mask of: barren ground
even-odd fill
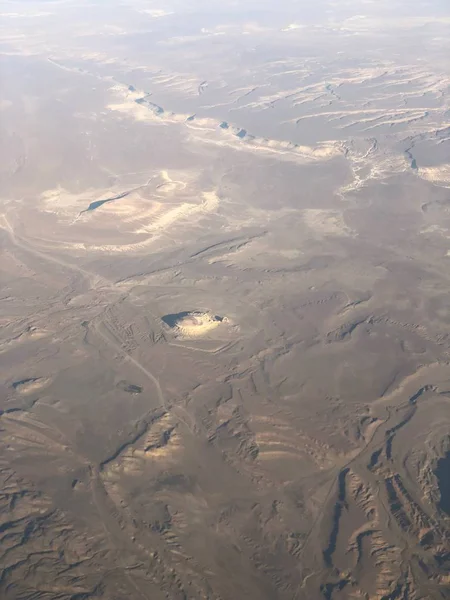
[[[187,0],[99,2],[0,0],[0,151],[2,260],[0,326],[0,598],[7,600],[272,600],[429,600],[450,598],[450,130],[450,12],[444,1],[305,2]]]

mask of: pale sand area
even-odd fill
[[[180,190],[184,190],[187,186],[187,183],[184,181],[177,181],[172,179],[169,175],[167,170],[163,170],[161,173],[162,183],[157,186],[157,192],[166,194]]]
[[[437,167],[423,167],[419,168],[418,173],[420,177],[426,180],[437,184],[444,187],[450,187],[450,164],[444,164]]]
[[[211,331],[228,322],[228,318],[220,318],[210,313],[204,312],[194,312],[178,319],[172,329],[174,333],[177,337],[190,338],[195,338],[202,337],[211,332]]]
[[[302,211],[304,220],[308,227],[316,233],[320,235],[328,235],[347,236],[352,235],[352,231],[346,224],[341,211],[337,210],[315,209],[306,209]]]
[[[163,170],[146,183],[129,187],[128,191],[120,187],[104,191],[89,189],[82,193],[73,193],[61,187],[46,191],[39,200],[41,212],[44,219],[51,215],[58,221],[59,229],[44,228],[45,235],[36,239],[42,247],[56,247],[66,250],[78,250],[117,253],[138,251],[147,247],[157,241],[161,244],[163,236],[170,237],[178,227],[182,227],[184,231],[191,226],[195,226],[202,215],[217,213],[220,205],[220,200],[217,190],[199,190],[199,183],[192,173],[186,174],[177,171],[172,178],[167,170]],[[93,209],[88,209],[91,204],[102,201],[106,203]],[[146,190],[151,181],[152,187]]]
[[[222,128],[220,122],[211,118],[196,118],[191,121],[189,114],[161,111],[157,105],[151,103],[151,97],[146,96],[145,91],[131,90],[126,85],[116,84],[110,90],[121,101],[109,103],[106,109],[118,112],[139,122],[144,122],[166,124],[184,124],[187,131],[191,132],[190,139],[194,142],[201,142],[240,150],[263,153],[268,155],[275,154],[280,158],[305,164],[332,159],[342,155],[342,148],[338,142],[331,141],[313,146],[299,145],[286,140],[269,139],[254,136],[247,132],[243,138],[238,135],[242,128],[231,125],[226,128]],[[143,100],[148,100],[148,104],[139,103]]]
[[[46,378],[33,378],[24,381],[16,385],[15,384],[15,388],[16,392],[22,394],[20,395],[25,395],[33,393],[49,385],[51,381],[51,378]]]
[[[88,211],[89,205],[94,202],[106,201],[101,210],[106,210],[108,202],[110,208],[114,205],[114,210],[120,211],[119,205],[124,203],[125,197],[119,198],[125,194],[132,200],[131,205],[127,207],[126,214],[130,214],[130,208],[136,205],[136,199],[141,198],[142,194],[137,193],[153,184],[152,191],[152,197],[167,199],[168,194],[184,191],[188,185],[195,184],[197,176],[191,172],[176,172],[175,179],[170,176],[168,170],[162,170],[154,174],[145,175],[133,183],[128,183],[127,187],[117,184],[112,188],[103,191],[95,188],[89,188],[80,193],[74,193],[61,186],[46,191],[42,193],[39,200],[42,212],[56,214],[59,222],[71,222],[76,221],[80,218],[86,220],[95,213]],[[135,211],[131,210],[131,217]],[[151,203],[147,200],[147,204]]]

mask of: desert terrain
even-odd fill
[[[0,376],[0,599],[13,600],[433,600],[450,598],[450,10],[446,0],[299,1],[137,0],[0,0],[0,237],[1,243]]]

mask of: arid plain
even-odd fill
[[[446,1],[271,1],[221,2],[217,0],[1,1],[0,6],[1,347],[0,454],[0,598],[7,600],[345,600],[450,599],[450,11]]]

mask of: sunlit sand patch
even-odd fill
[[[277,432],[272,432],[260,432],[255,437],[256,442],[261,452],[273,452],[271,451],[298,454],[302,454],[303,450],[300,446],[291,442],[283,435],[278,435]]]
[[[228,323],[227,317],[221,317],[208,312],[193,311],[191,312],[184,312],[163,317],[163,321],[170,329],[175,336],[185,338],[195,338],[202,337],[218,327],[222,324]]]
[[[169,89],[183,92],[189,94],[189,95],[198,93],[198,87],[201,82],[196,76],[186,76],[186,74],[172,73],[174,72],[167,73],[158,71],[158,73],[153,75],[152,81],[155,86],[158,85],[164,86],[165,89],[169,88]]]
[[[363,187],[371,180],[381,180],[395,173],[402,173],[408,171],[409,167],[402,154],[395,154],[384,150],[380,152],[374,145],[365,151],[358,150],[354,148],[343,146],[346,156],[353,178],[349,183],[341,186],[338,190],[338,194],[343,197],[350,193]]]
[[[426,180],[437,184],[446,187],[450,187],[450,164],[445,164],[438,167],[420,167],[418,170],[418,175],[422,178]]]
[[[27,331],[26,333],[22,334],[21,338],[26,336],[27,340],[34,340],[41,339],[51,334],[47,331],[47,330],[34,327],[30,327]]]
[[[212,191],[210,192],[203,192],[203,202],[200,204],[189,203],[185,202],[171,209],[157,217],[151,224],[144,226],[138,230],[136,230],[136,233],[152,233],[150,232],[161,233],[167,228],[171,226],[181,219],[186,219],[194,215],[216,211],[219,205],[219,199],[216,192]]]
[[[160,107],[151,103],[150,98],[144,91],[135,89],[122,84],[115,84],[110,90],[122,101],[110,103],[107,107],[110,110],[122,113],[130,117],[139,122],[153,122],[162,124],[166,122],[172,123],[183,122],[187,121],[190,115],[186,114],[166,112]]]
[[[217,131],[219,124],[215,119],[209,118],[195,118],[195,120],[191,121],[188,119],[185,120],[185,124],[186,128],[193,130],[199,130],[205,132],[205,133]]]
[[[303,216],[306,224],[312,229],[320,234],[331,235],[346,236],[351,235],[352,231],[345,223],[341,211],[321,209],[305,209],[303,212]]]
[[[145,446],[141,442],[138,447],[131,448],[123,454],[111,468],[109,475],[115,472],[121,472],[124,474],[136,475],[141,474],[145,467],[145,462],[149,460],[164,461],[176,461],[178,455],[183,448],[182,439],[172,425],[172,419],[169,414],[161,423],[161,425],[154,431],[150,430],[149,434],[144,438]],[[165,424],[166,430],[161,429]],[[167,432],[171,432],[167,437],[166,441]]]
[[[333,141],[320,143],[315,146],[301,146],[285,140],[276,140],[256,137],[235,126],[223,127],[216,119],[206,118],[192,120],[192,115],[181,113],[167,113],[160,107],[151,103],[139,102],[146,98],[145,92],[133,89],[121,84],[117,84],[110,89],[123,100],[119,102],[107,105],[108,110],[118,111],[138,121],[166,123],[183,123],[187,129],[193,132],[192,139],[222,146],[231,146],[237,149],[264,152],[288,157],[297,161],[306,163],[331,159],[341,155],[341,150],[339,144]]]
[[[127,86],[123,84],[116,84],[109,89],[120,99],[120,101],[111,103],[106,107],[110,110],[119,112],[139,122],[150,122],[164,124],[174,124],[178,123],[183,124],[190,128],[197,129],[205,129],[214,130],[218,125],[217,121],[211,118],[195,118],[192,114],[171,112],[166,110],[161,106],[152,102],[152,96],[141,90],[137,90],[131,86]],[[199,84],[198,80],[189,79],[185,80],[179,78],[167,77],[163,77],[158,83],[166,88],[175,88],[186,93],[192,94],[193,90],[197,91]]]
[[[95,211],[89,212],[82,215],[83,218],[92,222],[95,227],[103,228],[101,226],[111,227],[113,219],[118,219],[121,223],[139,226],[157,218],[164,209],[164,204],[156,200],[149,200],[141,198],[137,193],[131,193],[125,198],[119,200],[106,203]]]
[[[286,27],[281,30],[281,31],[285,32],[292,31],[300,29],[304,29],[306,26],[301,24],[295,23],[291,23]]]
[[[179,190],[185,189],[188,185],[182,181],[176,181],[170,178],[167,171],[163,170],[161,173],[161,177],[163,182],[157,186],[157,191],[165,194]]]
[[[1,343],[0,348],[0,354],[8,352],[11,348],[21,344],[30,342],[45,338],[50,336],[52,334],[50,332],[44,329],[39,329],[35,327],[31,327],[21,334]],[[10,318],[8,317],[0,320],[0,325],[5,327],[10,324]]]
[[[137,97],[133,98],[127,98],[123,101],[119,103],[112,103],[107,106],[108,109],[114,111],[122,113],[132,117],[137,121],[152,121],[156,120],[155,115],[145,107],[136,103],[135,101]]]
[[[73,194],[62,188],[50,189],[40,196],[40,212],[54,214],[65,228],[53,234],[48,238],[42,236],[39,241],[48,247],[57,246],[62,249],[120,252],[137,251],[146,247],[166,234],[170,228],[180,225],[184,227],[196,224],[200,215],[216,212],[220,204],[220,200],[215,190],[201,192],[199,199],[196,184],[196,174],[181,171],[169,172],[164,169],[152,184],[154,190],[151,199],[148,195],[147,184],[137,185],[128,191],[116,189],[103,192],[89,189],[80,194]],[[175,202],[176,195],[181,191],[188,200],[183,202]],[[192,202],[185,190],[193,184]],[[86,233],[95,230],[96,236],[87,237]],[[92,239],[93,243],[80,241]]]
[[[135,190],[130,190],[124,198],[119,198],[120,194],[126,190],[120,189],[112,189],[104,191],[96,189],[88,189],[82,193],[76,194],[70,192],[60,187],[52,190],[48,190],[40,196],[41,206],[44,213],[52,213],[56,215],[59,221],[65,221],[73,225],[80,221],[82,223],[98,214],[94,211],[99,209],[89,210],[90,203],[106,201],[101,207],[101,212],[105,214],[113,212],[119,214],[122,212],[124,217],[138,211],[153,209],[153,203],[147,201],[144,203],[140,198],[138,193],[139,189],[139,185]],[[125,212],[122,208],[126,206]]]
[[[199,215],[214,212],[219,208],[219,197],[215,191],[202,192],[203,201],[199,203],[185,202],[177,206],[172,204],[168,210],[164,202],[146,201],[136,198],[132,205],[128,196],[125,200],[105,204],[101,212],[94,211],[92,218],[100,228],[103,224],[109,231],[112,220],[116,220],[119,215],[123,216],[122,222],[129,224],[135,222],[139,225],[131,232],[127,233],[128,243],[115,244],[109,243],[101,244],[95,244],[76,242],[57,242],[60,248],[116,253],[139,251],[158,241],[161,245],[161,238],[171,228],[181,224],[186,228],[190,223],[195,224]],[[130,236],[142,236],[139,240],[130,242]],[[74,227],[78,226],[80,220],[72,223]],[[123,234],[118,237],[123,238]]]
[[[260,109],[264,110],[279,101],[289,98],[293,106],[295,106],[296,102],[301,103],[314,100],[319,93],[323,93],[323,83],[316,84],[274,91],[268,94],[260,95],[256,98],[251,100],[245,104],[241,104],[238,109],[232,108],[229,111],[240,110],[243,108],[254,109]],[[297,119],[292,119],[294,124]]]
[[[32,393],[45,387],[51,382],[51,378],[30,378],[17,382],[13,383],[13,387],[16,392],[22,395],[26,395]]]
[[[277,140],[273,140],[265,138],[257,138],[251,135],[242,140],[233,132],[217,135],[202,135],[200,131],[196,136],[192,136],[192,140],[224,147],[231,147],[235,150],[246,152],[256,152],[263,154],[277,155],[277,158],[301,164],[307,164],[316,162],[329,160],[343,155],[339,144],[333,141],[320,143],[315,146],[300,146],[288,141]]]
[[[179,454],[183,449],[183,441],[177,427],[177,422],[169,411],[162,418],[152,425],[149,429],[136,443],[125,448],[123,452],[113,460],[105,465],[102,472],[102,476],[105,481],[112,482],[123,474],[136,475],[141,475],[145,467],[146,462],[151,461],[166,461],[170,462],[179,460]]]
[[[81,211],[85,209],[90,202],[90,198],[95,197],[98,191],[89,189],[82,193],[76,194],[70,192],[61,187],[48,190],[41,194],[40,200],[44,212],[53,213],[57,215],[59,220],[67,220],[71,221],[78,216]]]
[[[41,339],[49,336],[52,333],[45,329],[41,329],[36,327],[30,327],[15,340],[21,342],[26,342]]]
[[[110,104],[106,107],[110,110],[119,112],[131,117],[139,122],[170,123],[185,122],[191,115],[178,113],[165,113],[161,115],[149,109],[148,106],[142,104],[136,103],[136,99],[127,98],[123,102]]]
[[[420,232],[422,234],[428,234],[433,233],[441,235],[447,238],[450,238],[450,231],[449,229],[436,224],[435,224],[428,226],[421,229]]]
[[[201,337],[217,327],[219,326],[219,322],[209,316],[203,316],[201,317],[194,317],[189,320],[184,321],[178,328],[179,335],[190,338],[195,337]]]

